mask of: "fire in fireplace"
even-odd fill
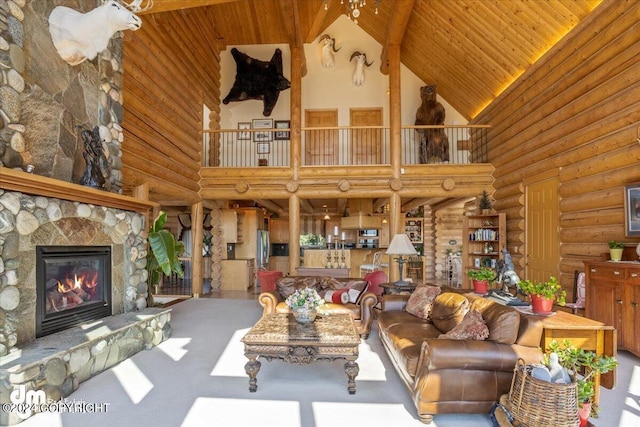
[[[36,246],[36,282],[37,296],[36,319],[36,337],[44,336],[89,321],[111,315],[111,246]]]

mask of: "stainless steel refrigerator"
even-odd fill
[[[257,239],[256,268],[259,269],[268,269],[269,254],[270,248],[269,235],[268,231],[264,230],[257,230]]]

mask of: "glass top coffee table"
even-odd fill
[[[295,364],[310,364],[319,360],[347,359],[344,368],[348,381],[348,394],[355,394],[356,390],[355,378],[360,370],[356,361],[358,357],[360,338],[356,330],[352,317],[348,314],[319,315],[314,322],[306,324],[299,324],[290,313],[276,313],[264,315],[241,340],[245,346],[245,355],[249,360],[244,367],[249,377],[249,390],[254,393],[257,389],[257,374],[260,368],[261,364],[258,358],[262,357],[268,360],[278,359]]]

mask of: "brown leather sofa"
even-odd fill
[[[263,309],[263,314],[289,312],[289,308],[284,301],[287,295],[291,294],[295,289],[303,287],[314,287],[320,294],[324,291],[344,288],[351,281],[363,281],[363,278],[336,278],[316,276],[297,276],[293,277],[281,277],[276,280],[276,289],[271,291],[263,292],[259,295],[258,300]],[[375,293],[365,291],[359,298],[357,303],[340,304],[327,302],[322,306],[322,311],[328,313],[347,313],[352,316],[357,332],[363,339],[367,339],[370,333],[373,316],[373,310],[378,301]]]
[[[409,296],[401,295],[384,295],[381,311],[378,315],[379,334],[385,349],[412,396],[420,421],[430,424],[435,413],[489,413],[494,403],[498,401],[501,395],[509,392],[512,377],[518,357],[529,363],[539,363],[542,359],[542,353],[539,347],[542,334],[542,325],[535,317],[522,314],[514,309],[475,295],[444,292],[437,296],[433,304],[432,315],[437,313],[437,318],[425,320],[403,311]],[[438,337],[460,323],[469,309],[478,309],[489,330],[489,337],[485,340],[471,340],[438,339]],[[438,329],[435,324],[445,330]]]

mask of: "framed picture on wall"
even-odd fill
[[[237,137],[238,140],[249,140],[251,139],[250,132],[238,132]],[[244,130],[251,129],[251,123],[249,122],[239,122],[238,125],[238,129],[240,130]]]
[[[281,120],[283,121],[276,120],[275,123],[275,129],[287,129],[286,131],[282,130],[280,131],[276,130],[275,133],[274,139],[277,140],[289,140],[290,138],[290,131],[288,130],[290,127],[290,121],[286,120]]]
[[[273,129],[273,119],[252,119],[252,127],[254,130],[259,129]],[[272,140],[272,131],[265,131],[263,132],[253,132],[253,142],[267,142]]]
[[[270,143],[268,142],[259,142],[257,145],[257,154],[269,154],[270,152]]]
[[[625,233],[627,237],[640,236],[640,183],[625,186]]]

